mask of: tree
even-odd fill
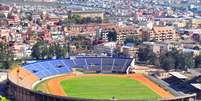
[[[4,13],[0,13],[0,18],[5,19],[3,18],[7,18],[6,17]]]
[[[48,50],[48,54],[47,58],[50,59],[54,57],[55,55],[55,45],[53,44],[49,46]]]
[[[157,56],[153,51],[149,51],[151,52],[148,52],[147,56],[148,58],[147,63],[153,65],[157,65],[156,61],[157,63]]]
[[[138,55],[139,61],[142,61],[146,63],[147,64],[155,64],[155,61],[157,58],[156,54],[155,54],[151,48],[152,47],[146,46],[142,46],[144,47],[140,47],[138,53],[139,51]]]
[[[173,48],[172,50],[164,54],[160,54],[160,64],[161,68],[165,69],[166,70],[176,69],[180,69],[184,67],[185,67],[185,63],[183,54],[179,51],[177,49]]]
[[[69,31],[70,28],[70,25],[73,23],[72,20],[71,20],[68,18],[67,18],[63,20],[61,24],[63,25],[61,26],[67,26]]]
[[[171,51],[167,53],[170,54],[175,60],[175,69],[183,69],[181,70],[185,69],[186,71],[187,68],[191,68],[195,67],[195,61],[193,57],[193,53],[186,53],[179,51],[175,49],[174,49]]]
[[[191,53],[185,53],[184,55],[185,59],[184,57],[185,67],[185,69],[190,68],[194,68],[195,66],[195,61],[193,57],[193,54]]]
[[[117,33],[113,28],[113,31],[109,31],[107,36],[109,41],[116,41],[117,39]]]
[[[171,49],[173,50],[168,52],[164,54],[161,54],[160,57],[160,64],[161,68],[163,68],[167,70],[174,69],[179,69],[186,70],[187,68],[191,68],[195,67],[195,61],[193,57],[193,54],[191,53],[185,53],[181,51],[175,50],[177,49]]]
[[[7,69],[14,63],[14,54],[13,53],[9,47],[9,45],[4,43],[0,43],[0,64],[1,64],[0,68]]]
[[[92,22],[92,18],[90,17],[85,17],[83,18],[82,19],[81,24],[87,24]]]
[[[55,44],[55,54],[57,59],[61,58],[65,58],[67,54],[67,50],[68,52],[67,47],[59,45],[60,44]]]
[[[67,26],[73,24],[81,24],[96,23],[102,23],[102,18],[100,17],[94,17],[96,18],[88,17],[82,17],[79,15],[75,15],[77,14],[73,15],[69,13],[68,18],[64,19],[64,20],[59,22],[60,26],[61,24]]]
[[[172,54],[172,56],[175,60],[175,69],[183,69],[185,66],[185,58],[183,54],[184,53],[174,53],[176,54]]]
[[[71,21],[77,24],[80,24],[81,22],[81,16],[79,15],[73,15],[70,20],[73,20]]]
[[[67,54],[68,50],[68,49],[67,45],[62,45],[54,43],[56,44],[54,44],[48,45],[48,42],[46,41],[38,41],[32,48],[32,52],[31,56],[36,59],[50,59],[54,57],[55,55],[57,59],[58,58],[65,58]]]
[[[137,37],[133,36],[131,37],[127,37],[125,41],[124,40],[124,44],[131,43],[132,43],[136,46],[141,45],[139,44],[143,44],[141,43],[144,42]]]
[[[94,19],[96,23],[102,23],[102,18],[100,17],[95,17]]]
[[[195,66],[196,68],[200,68],[201,66],[201,55],[197,56],[195,58]]]
[[[176,62],[173,56],[165,54],[166,55],[162,55],[160,58],[160,67],[166,70],[170,70],[175,68],[175,62]]]
[[[48,57],[48,43],[49,42],[45,41],[41,40],[43,41],[38,41],[37,43],[33,45],[32,50],[31,56],[36,59],[44,59]]]
[[[6,98],[7,97],[0,96],[0,101],[12,101]]]

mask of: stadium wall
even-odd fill
[[[81,101],[79,100],[86,101],[111,101],[109,100],[101,100],[87,99],[83,99],[68,97],[61,96],[57,96],[53,95],[40,92],[37,92],[20,86],[16,84],[9,80],[8,81],[8,88],[7,92],[8,96],[10,96],[12,101]],[[195,101],[195,95],[190,95],[186,96],[183,96],[171,99],[162,99],[158,101]],[[138,100],[126,100],[129,101],[140,101]],[[149,101],[152,101],[150,100],[146,99]],[[145,101],[144,99],[143,101]]]

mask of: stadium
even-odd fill
[[[8,86],[8,92],[9,96],[12,96],[12,101],[81,101],[89,101],[98,100],[102,101],[111,100],[129,100],[127,101],[136,100],[136,101],[143,100],[149,100],[174,101],[194,101],[196,95],[191,95],[179,96],[174,93],[175,92],[170,90],[165,87],[161,86],[147,75],[139,74],[129,74],[129,71],[132,67],[132,63],[135,61],[131,58],[123,58],[101,57],[74,57],[66,59],[53,59],[49,60],[37,61],[32,63],[28,63],[21,66],[17,66],[9,72],[8,77],[9,81]]]

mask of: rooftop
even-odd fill
[[[187,77],[185,75],[181,74],[178,72],[169,72],[170,74],[180,79],[187,79]]]
[[[201,84],[199,83],[192,83],[191,85],[196,88],[200,90],[201,90]]]

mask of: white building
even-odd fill
[[[96,48],[94,50],[98,53],[100,54],[105,53],[111,55],[113,54],[114,50],[115,48],[116,50],[116,43],[114,42],[108,42],[106,43],[102,43],[104,44],[97,45],[93,48]]]

